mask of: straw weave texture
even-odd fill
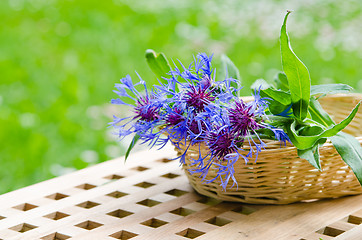
[[[235,165],[235,177],[238,183],[238,187],[233,187],[229,186],[226,191],[223,191],[219,181],[207,184],[202,183],[202,179],[196,174],[190,175],[187,169],[193,169],[190,165],[190,159],[199,157],[199,145],[191,146],[187,152],[186,163],[183,167],[190,183],[197,192],[204,195],[226,201],[233,201],[256,204],[286,204],[298,201],[340,197],[347,195],[354,195],[362,193],[362,188],[352,171],[343,161],[338,154],[331,143],[328,140],[320,149],[321,172],[311,166],[307,160],[302,159],[297,156],[296,148],[291,145],[281,146],[279,142],[267,140],[268,148],[260,152],[256,162],[252,158],[247,165],[240,159]],[[348,115],[356,104],[362,99],[362,94],[349,94],[347,95],[334,95],[326,97],[320,99],[320,102],[325,110],[332,116],[337,124]],[[362,144],[362,109],[360,109],[352,122],[344,131],[356,137]],[[216,175],[216,171],[210,170],[207,179],[213,179]],[[205,146],[201,146],[201,155],[206,155],[208,151]],[[176,149],[179,154],[183,153],[183,149]]]

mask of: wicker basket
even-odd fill
[[[325,143],[320,149],[321,162],[322,172],[318,171],[305,160],[298,157],[296,148],[290,145],[280,147],[280,142],[270,141],[267,148],[260,153],[256,164],[252,158],[248,164],[241,163],[234,166],[235,170],[235,177],[238,183],[238,188],[234,187],[223,191],[218,181],[208,184],[203,184],[198,174],[190,175],[187,170],[191,168],[189,164],[191,158],[197,158],[199,153],[199,146],[191,146],[187,152],[186,163],[183,167],[188,178],[194,189],[201,194],[222,200],[229,201],[233,201],[256,204],[286,204],[299,201],[326,198],[333,198],[348,195],[354,195],[362,193],[362,189],[353,172],[342,160],[330,142]],[[349,94],[347,95],[335,95],[321,98],[320,102],[324,108],[333,118],[338,123],[347,116],[353,108],[362,98],[362,94]],[[355,136],[362,144],[362,109],[357,114],[355,118],[344,131]],[[210,170],[207,179],[211,179],[215,177],[217,173]],[[207,150],[204,145],[201,149],[201,154],[206,154]],[[180,155],[183,149],[176,149]]]

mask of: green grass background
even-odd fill
[[[358,91],[362,91],[362,33],[361,29],[362,15],[362,2],[357,0],[333,1],[274,1],[186,0],[115,0],[111,1],[79,0],[5,0],[0,2],[0,121],[0,194],[9,191],[122,155],[126,144],[118,143],[111,134],[107,124],[110,120],[110,99],[117,96],[112,92],[115,83],[128,73],[136,80],[135,70],[149,83],[155,82],[155,78],[147,67],[144,57],[145,50],[149,48],[166,53],[168,57],[188,64],[198,52],[215,53],[214,66],[218,67],[219,54],[225,53],[233,60],[240,70],[244,85],[243,94],[249,94],[248,86],[256,79],[261,78],[269,80],[281,69],[278,38],[283,17],[287,9],[295,10],[289,19],[288,28],[294,50],[310,70],[313,84],[337,82],[348,83]]]

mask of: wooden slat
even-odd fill
[[[223,236],[229,239],[286,239],[300,239],[307,235],[308,232],[314,232],[342,218],[347,214],[361,208],[362,200],[362,196],[356,196],[354,197],[344,198],[333,200],[308,203],[301,203],[282,206],[269,206],[249,215],[247,221],[236,221],[216,231],[204,235],[199,239],[206,239],[212,237],[219,237]],[[238,231],[233,231],[230,229],[238,229]],[[262,233],[259,229],[263,229]]]
[[[362,238],[362,225],[359,225],[352,229],[344,233],[343,233],[335,238],[337,240],[361,240]]]
[[[335,239],[334,237],[326,236],[326,235],[315,232],[312,233],[302,238],[302,240],[321,240],[319,239],[327,240],[331,240]]]
[[[199,195],[191,188],[177,161],[168,161],[175,156],[171,146],[159,151],[146,151],[133,154],[125,165],[122,157],[82,170],[9,193],[0,196],[0,239],[105,239],[112,240],[119,239],[176,240],[199,239],[256,239],[285,239],[312,240],[321,238],[325,240],[336,239],[362,239],[362,195],[337,199],[277,206],[269,205],[252,205],[219,201]]]

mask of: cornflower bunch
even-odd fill
[[[247,164],[252,157],[256,162],[259,153],[266,148],[266,139],[278,140],[282,143],[290,142],[295,146],[299,157],[305,159],[313,166],[321,171],[319,148],[329,139],[344,162],[351,168],[362,186],[362,147],[355,137],[341,131],[355,118],[361,102],[359,102],[345,119],[339,123],[335,123],[330,115],[321,106],[318,99],[328,94],[349,92],[352,88],[345,84],[334,84],[312,85],[308,69],[292,50],[286,28],[286,23],[290,11],[288,11],[281,28],[280,42],[283,71],[278,74],[273,85],[258,79],[254,85],[253,101],[244,102],[239,96],[240,84],[238,70],[228,57],[222,57],[224,78],[216,79],[216,71],[212,67],[212,56],[208,56],[204,53],[199,54],[187,68],[181,62],[172,69],[164,55],[149,51],[145,53],[149,65],[160,81],[158,85],[149,90],[142,78],[134,85],[129,75],[121,79],[121,83],[116,85],[116,92],[120,97],[111,101],[115,104],[128,105],[134,113],[131,117],[120,118],[115,116],[112,123],[120,140],[129,135],[134,137],[126,154],[126,158],[137,141],[161,148],[170,142],[182,152],[178,158],[181,164],[186,164],[186,155],[190,146],[198,145],[200,150],[197,158],[188,159],[191,165],[190,174],[198,173],[205,184],[219,179],[221,187],[225,190],[231,180],[231,187],[238,183],[234,177],[234,164]],[[210,169],[218,174],[213,178],[207,178]],[[207,154],[201,154],[201,149],[207,148]],[[131,104],[123,100],[128,98],[135,103]],[[144,90],[140,93],[138,85],[143,86]]]
[[[254,156],[256,160],[259,152],[267,146],[263,138],[271,138],[285,143],[290,140],[285,132],[278,127],[278,123],[271,120],[271,116],[266,113],[271,99],[260,96],[260,87],[255,89],[253,101],[244,102],[237,94],[240,89],[237,84],[238,80],[227,76],[221,80],[216,79],[215,69],[212,68],[212,57],[201,52],[187,68],[179,62],[180,67],[176,66],[168,72],[168,77],[161,77],[164,81],[150,89],[146,87],[146,82],[139,76],[140,81],[134,84],[129,75],[121,79],[119,84],[115,84],[115,93],[120,97],[112,100],[113,104],[127,105],[132,109],[133,115],[128,117],[120,118],[116,116],[111,124],[115,129],[120,140],[129,135],[134,135],[130,148],[139,140],[143,143],[147,143],[150,147],[157,146],[161,148],[169,142],[178,148],[186,149],[178,158],[181,164],[185,164],[185,158],[189,147],[197,144],[201,147],[207,147],[207,155],[199,154],[199,158],[191,159],[191,174],[199,173],[205,183],[219,179],[224,191],[231,180],[233,182],[232,186],[237,183],[233,175],[235,164],[245,164]],[[215,178],[206,180],[210,169],[216,170],[217,174]],[[134,103],[130,104],[122,99],[131,99]],[[137,90],[139,84],[143,87],[144,91]]]

